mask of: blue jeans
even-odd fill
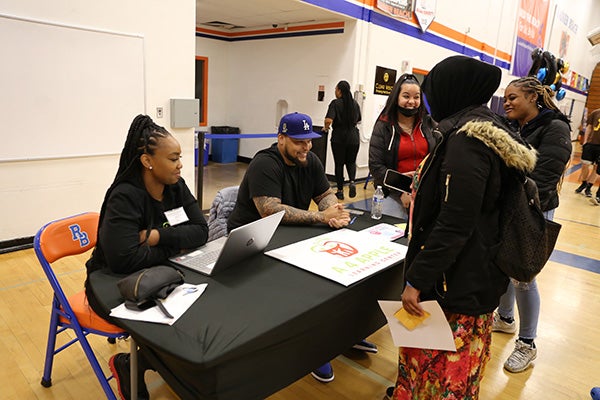
[[[540,297],[536,281],[535,279],[530,282],[521,282],[511,279],[505,294],[501,296],[498,308],[498,312],[501,317],[508,318],[514,318],[514,309],[515,299],[518,308],[520,324],[519,329],[519,337],[525,339],[535,339],[537,335],[537,328],[540,311]],[[546,219],[553,220],[555,208],[544,213]]]

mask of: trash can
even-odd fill
[[[211,140],[212,146],[212,161],[220,163],[231,163],[237,161],[239,139],[222,139],[214,138]],[[237,127],[223,126],[211,126],[211,134],[239,134],[241,130]]]

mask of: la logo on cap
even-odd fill
[[[284,122],[283,125],[282,129],[282,133],[287,133],[287,123]],[[306,125],[306,122],[305,123]]]
[[[310,126],[307,121],[303,119],[304,129],[306,131],[310,131]]]

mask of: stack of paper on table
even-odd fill
[[[386,223],[381,223],[365,229],[359,232],[367,233],[381,239],[392,241],[397,239],[403,237],[406,229],[406,223],[396,224],[394,225]]]
[[[264,253],[265,254],[347,286],[363,279],[375,273],[403,260],[407,250],[406,246],[388,241],[363,232],[358,232],[347,229],[340,229],[276,249]]]

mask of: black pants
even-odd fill
[[[335,175],[338,191],[343,190],[344,178],[344,165],[346,168],[350,181],[354,181],[356,176],[356,160],[360,144],[348,144],[331,142],[333,157],[334,157],[335,171]]]

